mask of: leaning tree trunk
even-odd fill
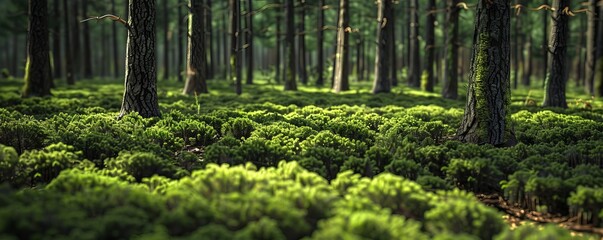
[[[39,96],[47,96],[51,94],[50,92],[51,84],[49,50],[49,37],[47,0],[29,0],[29,25],[28,29],[27,60],[25,71],[25,85],[23,90],[22,97]]]
[[[231,74],[231,78],[235,85],[235,93],[238,95],[242,94],[242,85],[241,52],[241,39],[240,12],[240,0],[230,0],[230,6],[231,10],[230,17],[230,23],[231,45],[230,60]]]
[[[425,54],[425,58],[426,58],[424,70],[427,76],[426,82],[424,87],[426,91],[430,92],[434,92],[434,76],[435,54],[435,31],[436,9],[436,5],[435,0],[428,0],[427,12],[425,37],[426,41]]]
[[[285,8],[286,28],[285,46],[286,50],[285,80],[284,81],[285,83],[284,90],[289,91],[297,91],[297,85],[295,80],[296,74],[295,67],[296,69],[295,55],[294,34],[295,30],[294,21],[294,0],[286,0]]]
[[[549,48],[549,62],[550,68],[545,85],[545,93],[543,106],[552,107],[558,107],[567,108],[566,96],[567,72],[566,63],[567,65],[567,46],[569,38],[569,28],[568,24],[569,16],[563,10],[570,7],[569,0],[555,0],[553,4],[554,9],[552,25]]]
[[[339,16],[337,36],[337,47],[335,65],[334,85],[333,88],[336,93],[349,90],[349,28],[349,0],[340,0]]]
[[[457,136],[461,141],[479,144],[491,144],[497,146],[506,146],[513,145],[515,141],[508,109],[511,100],[510,95],[510,5],[508,0],[479,0],[476,13],[476,22],[474,35],[470,77],[465,112],[462,123]]]
[[[392,0],[378,0],[377,3],[378,12],[377,13],[378,25],[376,34],[377,44],[375,62],[375,78],[373,84],[372,92],[375,94],[380,93],[386,93],[391,92],[392,81],[389,79],[390,73],[390,67],[392,67],[389,61],[391,58],[389,54],[391,42],[391,37],[388,35],[392,33],[392,29],[395,25],[386,21],[391,13],[392,4]]]
[[[418,10],[418,0],[410,0],[411,8],[411,25],[410,38],[411,38],[409,51],[410,51],[409,69],[408,80],[409,86],[418,88],[420,85],[421,72],[420,68],[419,38],[419,26],[418,21],[419,17]]]
[[[128,6],[129,13],[128,24],[129,25],[126,52],[125,89],[119,118],[131,112],[136,112],[143,117],[156,117],[160,116],[157,93],[157,77],[155,47],[156,25],[155,0],[130,0]]]
[[[187,53],[187,79],[184,90],[184,94],[191,95],[196,95],[208,92],[206,81],[206,67],[205,30],[205,21],[203,0],[189,0],[189,7],[190,11],[189,18],[188,44]]]
[[[318,12],[317,41],[317,69],[318,77],[316,83],[319,87],[324,85],[324,27],[324,22],[325,16],[324,14],[325,0],[319,0],[318,3],[319,4],[318,8]]]
[[[460,8],[456,6],[460,0],[447,0],[447,5],[448,11],[446,19],[447,29],[446,35],[445,66],[445,72],[443,80],[442,97],[449,99],[458,99],[458,64],[459,66],[458,57],[459,35],[459,18]]]
[[[594,95],[595,91],[595,81],[594,83],[596,66],[597,38],[597,23],[598,17],[597,4],[598,0],[589,0],[588,14],[587,33],[586,55],[585,74],[585,87],[588,94]]]

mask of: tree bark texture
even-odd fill
[[[324,15],[325,0],[318,0],[318,5],[319,3],[318,10],[317,43],[317,71],[318,75],[316,83],[319,87],[324,85],[324,32],[324,27],[325,13]]]
[[[564,9],[569,8],[569,0],[555,0],[553,4],[554,11],[552,19],[552,24],[549,47],[549,62],[550,68],[546,79],[543,106],[567,108],[566,95],[565,96],[568,75],[566,66],[567,62],[567,49],[569,37],[569,28],[568,24],[569,16],[564,13]]]
[[[377,44],[375,62],[375,71],[374,76],[375,78],[373,84],[372,93],[376,94],[379,93],[390,93],[392,84],[391,79],[389,79],[391,66],[389,53],[391,42],[391,37],[387,36],[392,32],[391,30],[394,26],[393,22],[386,21],[391,13],[392,4],[392,0],[377,0],[377,6],[378,10],[377,14],[378,24],[376,35],[377,40]]]
[[[155,50],[156,24],[156,19],[155,0],[130,0],[128,7],[129,12],[128,25],[129,25],[126,52],[125,89],[119,118],[131,112],[137,112],[143,117],[156,117],[160,116],[157,93],[157,75]]]
[[[189,18],[188,43],[187,54],[187,79],[184,90],[184,94],[191,95],[196,95],[206,93],[208,93],[206,81],[206,69],[205,28],[205,19],[203,5],[204,7],[203,0],[189,0],[189,7],[190,11]]]
[[[296,76],[296,69],[294,35],[295,30],[294,19],[294,0],[286,0],[285,9],[286,26],[285,49],[286,58],[285,75],[285,83],[284,90],[289,91],[297,91]]]
[[[458,71],[459,63],[458,59],[459,35],[459,19],[460,9],[457,5],[460,0],[447,0],[447,14],[445,24],[447,24],[445,51],[445,61],[442,94],[443,97],[449,99],[458,99]]]
[[[600,0],[589,0],[588,12],[587,13],[588,18],[586,35],[586,52],[585,75],[585,87],[588,94],[594,95],[595,91],[595,73],[596,69],[597,37],[598,19],[600,16],[598,15],[597,2]],[[602,39],[598,41],[602,41]]]
[[[435,32],[436,10],[435,0],[428,0],[426,23],[425,37],[426,41],[425,52],[425,65],[424,70],[427,78],[425,84],[424,89],[429,92],[434,92],[434,76],[435,54]]]
[[[419,6],[418,4],[418,0],[410,0],[411,10],[410,8],[411,13],[410,17],[411,21],[410,26],[410,55],[408,77],[408,83],[410,87],[420,88],[421,70],[420,52],[419,33],[419,17],[418,10]]]
[[[231,75],[232,80],[235,85],[235,93],[238,95],[242,94],[242,72],[241,68],[242,66],[241,62],[242,58],[241,53],[242,48],[241,45],[241,40],[242,36],[240,22],[241,24],[240,15],[240,0],[230,0],[230,6],[231,10],[230,19],[231,49],[230,57]]]
[[[247,69],[246,70],[246,84],[253,84],[254,61],[253,56],[254,58],[253,29],[253,9],[252,0],[246,0],[247,5],[246,10],[246,33],[245,31],[246,45],[245,52]]]
[[[349,90],[349,32],[351,31],[349,28],[349,0],[340,0],[339,14],[339,18],[337,32],[337,45],[335,65],[335,69],[334,84],[333,88],[336,93]]]
[[[507,0],[479,0],[476,13],[476,18],[471,65],[471,70],[465,112],[457,137],[461,141],[479,144],[491,144],[495,146],[510,146],[516,142],[514,136],[508,111],[510,103],[510,5]]]
[[[48,17],[47,0],[29,0],[29,20],[28,33],[27,60],[25,70],[25,85],[22,93],[22,97],[40,96],[46,96],[50,95],[51,81],[49,50],[49,38]]]

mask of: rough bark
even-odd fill
[[[285,49],[286,56],[285,77],[285,83],[284,90],[289,91],[297,91],[296,76],[296,70],[294,38],[295,27],[294,24],[294,0],[286,0],[285,9],[286,26]]]
[[[60,10],[60,0],[53,0],[53,10],[54,26],[52,33],[53,45],[53,65],[54,63],[53,74],[54,78],[58,78],[62,77],[63,72],[62,71],[61,44],[61,39],[60,35],[61,27],[60,21],[61,17]]]
[[[443,98],[452,99],[458,99],[458,68],[459,63],[458,58],[459,36],[459,16],[460,10],[457,6],[460,0],[447,0],[447,14],[445,24],[447,24],[445,51],[445,61],[442,94]]]
[[[240,0],[230,0],[230,23],[231,45],[230,61],[231,71],[231,79],[235,85],[235,93],[238,95],[242,94],[242,83],[241,54],[241,42],[242,34],[241,36],[240,15]]]
[[[246,84],[253,84],[254,61],[253,57],[254,55],[253,34],[253,15],[252,0],[246,0],[247,5],[246,10],[246,30],[245,34],[246,42],[246,47],[245,51],[247,70],[246,75]]]
[[[419,41],[419,26],[418,22],[419,18],[418,10],[419,6],[418,4],[418,0],[410,0],[410,8],[411,13],[410,17],[411,21],[410,30],[410,49],[409,47],[410,55],[408,75],[408,83],[410,87],[420,88],[421,71],[420,56],[419,50],[420,46]]]
[[[510,146],[516,142],[511,125],[510,114],[508,116],[508,108],[510,104],[510,5],[507,0],[479,0],[476,12],[475,30],[473,40],[473,48],[471,64],[471,68],[465,113],[457,137],[461,141],[479,144],[490,144],[496,146]]]
[[[188,43],[187,54],[187,79],[183,93],[189,95],[196,95],[206,93],[208,93],[206,81],[206,66],[205,31],[205,19],[203,6],[203,0],[189,0],[189,7],[190,11],[189,18]]]
[[[375,72],[374,74],[375,78],[373,84],[372,92],[375,94],[380,93],[386,93],[391,92],[392,83],[390,78],[390,66],[391,68],[389,52],[391,43],[391,37],[388,35],[392,33],[391,28],[394,27],[392,23],[387,21],[388,18],[391,13],[392,4],[392,0],[377,0],[377,5],[378,11],[377,13],[378,25],[376,34],[377,44],[375,62]]]
[[[565,8],[569,8],[569,0],[554,0],[553,7],[555,10],[553,14],[549,48],[549,61],[550,69],[546,79],[543,106],[550,107],[556,107],[567,108],[566,96],[567,72],[566,63],[567,65],[567,49],[569,37],[569,28],[568,24],[569,16],[563,12]]]
[[[128,5],[129,15],[128,22],[129,26],[126,51],[125,89],[121,108],[119,118],[131,112],[136,112],[143,117],[156,117],[160,116],[157,93],[157,80],[156,57],[155,53],[156,21],[155,0],[130,0]]]
[[[65,74],[67,85],[71,85],[75,84],[74,69],[74,59],[72,49],[72,39],[70,34],[71,24],[70,17],[64,16],[64,25],[65,33],[64,31],[65,47]],[[69,7],[68,0],[63,0],[63,7],[64,11],[68,16],[69,11]]]
[[[28,33],[27,56],[27,60],[25,70],[25,85],[22,93],[22,97],[41,96],[47,96],[51,94],[50,92],[51,84],[49,50],[49,38],[48,17],[47,0],[29,0],[29,18]]]
[[[435,0],[428,0],[426,23],[425,37],[426,41],[425,52],[425,64],[424,71],[426,75],[425,90],[429,92],[434,92],[434,76],[435,54],[435,34],[436,6]]]
[[[324,30],[323,32],[325,16],[324,13],[325,0],[318,0],[318,5],[319,3],[318,10],[317,43],[317,71],[318,75],[316,83],[319,87],[324,85],[324,78],[323,74],[324,70]]]
[[[90,29],[89,24],[83,24],[83,50],[84,54],[83,59],[84,69],[83,67],[84,75],[82,75],[86,78],[92,78],[93,74],[92,59],[92,51],[90,35]],[[87,18],[88,14],[87,12],[88,10],[88,0],[82,0],[82,16],[86,18]]]
[[[586,35],[586,52],[585,75],[585,89],[588,94],[594,95],[595,91],[595,81],[594,83],[596,67],[597,39],[597,21],[599,17],[597,9],[597,4],[598,0],[589,0],[588,13],[587,11],[588,18]]]
[[[334,84],[333,88],[336,93],[349,90],[349,22],[349,0],[340,0],[339,14],[339,18],[337,32],[337,47],[335,65],[335,69]]]

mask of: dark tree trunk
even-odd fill
[[[519,41],[521,33],[522,35],[521,28],[521,16],[519,15],[515,15],[514,18],[515,22],[514,26],[513,45],[513,64],[512,64],[514,68],[513,75],[513,89],[517,89],[519,80],[520,64],[521,66],[520,60],[519,62],[522,49],[520,46],[521,43]],[[515,3],[519,5],[519,0],[516,0]]]
[[[41,96],[46,96],[50,95],[51,81],[49,51],[49,38],[48,17],[47,0],[29,0],[29,17],[27,55],[27,61],[25,69],[25,85],[23,90],[22,97]]]
[[[113,76],[116,78],[120,77],[119,76],[120,70],[119,63],[118,58],[119,60],[119,55],[118,51],[119,51],[118,45],[117,34],[117,24],[119,23],[113,22],[112,25],[112,35],[111,33],[113,57],[111,61],[113,65]],[[113,13],[116,13],[115,6],[115,0],[111,0],[111,8]]]
[[[526,51],[523,70],[522,83],[525,86],[530,86],[531,82],[532,68],[532,62],[533,64],[532,57],[532,49],[533,39],[531,35],[532,34],[528,34],[528,39],[525,46]]]
[[[569,16],[564,13],[564,9],[569,8],[569,0],[555,0],[553,6],[555,10],[553,17],[549,48],[549,57],[550,71],[546,79],[545,94],[543,106],[552,107],[558,107],[567,108],[566,96],[565,95],[567,80],[567,70],[566,66],[567,62],[567,46],[569,38],[569,31],[568,24]]]
[[[445,61],[442,94],[443,97],[449,99],[458,99],[458,72],[459,58],[458,54],[459,38],[459,18],[460,8],[456,6],[460,0],[447,0],[447,14],[445,24],[447,24],[445,51]]]
[[[426,58],[424,70],[427,76],[425,84],[425,90],[429,92],[434,92],[434,76],[435,54],[435,31],[436,9],[435,0],[428,0],[425,36],[426,41],[425,54],[425,58]]]
[[[461,141],[479,144],[491,144],[495,146],[510,146],[516,142],[512,128],[508,109],[511,100],[510,93],[510,3],[506,0],[479,0],[476,13],[476,18],[471,65],[471,73],[467,95],[467,100],[464,117],[457,136]]]
[[[542,86],[544,87],[548,73],[548,64],[549,66],[548,59],[549,52],[548,39],[548,26],[549,20],[548,13],[549,12],[545,11],[542,14],[543,28],[541,44],[543,56],[543,77]]]
[[[84,55],[83,59],[84,69],[84,77],[89,79],[93,77],[92,57],[92,53],[90,35],[90,29],[89,24],[83,24],[83,35]],[[88,16],[88,0],[82,0],[82,16],[85,18],[89,17]]]
[[[396,46],[395,27],[396,20],[395,15],[394,8],[393,6],[386,9],[390,13],[387,13],[390,23],[388,24],[393,26],[389,29],[389,33],[387,34],[390,39],[388,40],[389,44],[388,45],[390,50],[389,59],[390,57],[389,64],[391,65],[390,70],[389,77],[392,86],[398,86],[397,69],[397,50]]]
[[[129,27],[126,52],[125,89],[121,108],[119,118],[131,112],[136,112],[143,117],[156,117],[160,116],[157,93],[157,77],[155,47],[156,27],[156,19],[155,0],[130,0],[128,10],[129,10],[128,19]]]
[[[319,0],[318,12],[317,41],[317,68],[318,76],[316,84],[319,86],[324,86],[324,78],[323,74],[324,70],[324,24],[325,16],[324,14],[325,0]]]
[[[189,25],[188,36],[187,61],[187,79],[184,90],[184,94],[191,95],[196,95],[206,93],[208,93],[206,81],[205,57],[206,53],[205,44],[205,21],[203,0],[189,0],[189,4],[190,14],[189,21],[192,21]]]
[[[596,57],[597,61],[596,63],[598,71],[595,75],[595,84],[598,84],[596,92],[597,96],[602,97],[603,95],[603,6],[599,6],[599,13],[597,37],[597,43]]]
[[[206,18],[205,23],[207,35],[206,34],[207,47],[206,45],[208,60],[206,63],[207,67],[207,74],[206,79],[213,79],[214,77],[216,64],[215,60],[215,56],[213,52],[214,47],[213,44],[214,43],[213,39],[212,14],[212,0],[206,0],[205,16]]]
[[[305,29],[305,0],[300,0],[299,2],[300,12],[299,10],[300,16],[299,24],[298,45],[298,49],[299,51],[298,56],[299,62],[298,60],[299,74],[300,82],[305,85],[306,85],[308,81],[307,76],[307,69],[306,58],[305,51],[306,53],[305,44],[305,36],[306,38]]]
[[[392,33],[393,24],[389,24],[387,20],[392,12],[391,9],[393,8],[391,0],[378,0],[377,3],[378,12],[377,13],[378,25],[376,34],[377,44],[375,62],[375,79],[374,79],[372,92],[375,94],[380,93],[386,93],[391,92],[392,83],[390,78],[390,67],[393,67],[389,62],[391,58],[389,55],[390,53],[391,37],[388,35]]]
[[[183,23],[184,19],[184,15],[182,11],[183,6],[178,6],[177,10],[178,18],[177,27],[178,25],[177,48],[177,76],[178,82],[182,82],[183,80],[183,72],[184,52],[183,39],[186,33],[184,31],[184,25]]]
[[[280,83],[282,78],[281,71],[281,24],[282,18],[280,14],[282,10],[281,8],[277,13],[276,20],[276,31],[275,35],[276,49],[276,62],[275,69],[276,67],[275,76],[275,81],[276,83]],[[280,1],[276,3],[280,5]]]
[[[62,69],[61,46],[61,40],[60,36],[61,26],[60,21],[61,17],[60,12],[60,0],[53,0],[53,15],[54,21],[53,19],[54,26],[52,34],[53,42],[53,60],[54,66],[53,70],[54,78],[62,78]]]
[[[222,30],[223,28],[222,35],[223,51],[224,51],[222,55],[224,56],[224,66],[228,66],[224,68],[224,74],[226,77],[226,79],[231,79],[231,74],[230,52],[231,52],[228,46],[229,36],[229,27],[228,25],[229,11],[221,11],[223,12],[222,17]],[[228,9],[230,4],[230,1],[222,1],[225,5],[223,9]]]
[[[82,73],[82,64],[80,36],[79,17],[79,0],[71,0],[72,6],[71,10],[67,16],[70,16],[72,23],[71,27],[73,31],[71,32],[72,42],[71,41],[72,47],[72,55],[74,62],[73,61],[74,68],[73,70],[74,76],[81,77]]]
[[[286,0],[285,8],[286,22],[286,36],[285,40],[286,44],[285,46],[286,52],[285,80],[284,81],[285,83],[284,90],[289,91],[297,91],[296,76],[295,48],[294,41],[294,34],[295,30],[294,19],[294,0]]]
[[[252,0],[246,0],[247,5],[246,10],[246,31],[245,35],[246,39],[246,50],[245,48],[246,57],[247,71],[246,84],[253,84],[254,61],[253,57],[254,55],[253,46],[254,48],[253,41],[253,11]]]
[[[594,95],[595,91],[595,84],[594,80],[596,68],[597,36],[597,21],[600,16],[598,16],[597,5],[598,0],[589,0],[589,7],[587,28],[586,35],[586,52],[585,75],[585,84],[586,92],[591,95]]]
[[[349,90],[349,22],[349,4],[348,0],[340,0],[339,16],[337,36],[337,50],[335,63],[334,90],[337,93]]]
[[[408,83],[410,84],[410,78],[409,80],[410,73],[411,63],[410,65],[411,57],[411,44],[412,38],[411,40],[412,19],[412,9],[411,0],[407,0],[406,3],[406,15],[405,19],[407,24],[406,25],[405,33],[406,37],[406,43],[404,48],[406,52],[405,56],[405,60],[406,62]]]
[[[75,84],[74,69],[74,60],[72,49],[73,49],[72,44],[72,40],[70,32],[71,28],[71,17],[68,17],[69,13],[69,7],[68,0],[63,0],[63,6],[65,14],[64,21],[64,26],[65,30],[64,34],[65,44],[65,74],[67,85],[71,85]]]
[[[240,22],[241,24],[240,15],[240,0],[230,0],[230,6],[231,10],[230,21],[231,43],[230,66],[231,64],[231,78],[235,85],[235,93],[238,95],[242,94],[242,85],[241,52],[242,48],[241,47],[241,29]]]
[[[411,13],[410,18],[411,19],[410,28],[411,29],[410,34],[411,41],[410,42],[410,55],[408,77],[408,83],[410,87],[420,88],[421,70],[420,58],[419,32],[419,26],[418,22],[419,18],[418,10],[419,6],[418,4],[418,0],[410,0],[411,10],[410,8]]]
[[[163,0],[162,4],[163,12],[163,31],[164,29],[163,38],[163,75],[162,79],[166,80],[169,78],[170,70],[169,72],[170,67],[169,62],[169,23],[168,16],[169,18],[168,0]]]

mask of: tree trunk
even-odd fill
[[[375,62],[375,79],[374,79],[372,92],[375,94],[380,93],[390,93],[392,84],[390,77],[390,67],[393,67],[389,62],[391,58],[389,54],[391,42],[391,37],[387,35],[392,33],[391,29],[394,27],[392,23],[388,23],[387,20],[392,12],[392,0],[377,0],[377,6],[378,10],[377,14],[378,24],[376,35],[377,44]]]
[[[88,79],[92,78],[93,76],[92,57],[92,53],[90,35],[90,29],[89,24],[83,24],[83,35],[84,55],[83,59],[84,69],[84,77]],[[85,18],[89,17],[88,16],[88,0],[82,0],[82,16]]]
[[[411,26],[410,39],[411,37],[410,46],[410,55],[408,77],[408,83],[410,87],[420,88],[421,70],[419,47],[420,49],[419,40],[419,26],[418,21],[419,17],[418,10],[419,6],[418,4],[418,0],[410,0],[411,10],[410,8],[411,13],[410,17],[411,21]]]
[[[349,4],[348,0],[340,0],[339,16],[337,38],[337,50],[335,63],[334,90],[337,93],[349,90],[349,30],[349,8]]]
[[[155,47],[156,27],[156,19],[155,0],[130,0],[128,10],[129,10],[128,19],[129,27],[126,52],[125,89],[121,109],[118,119],[131,112],[136,112],[143,117],[157,117],[161,115],[159,110],[157,92],[157,77]]]
[[[49,47],[48,11],[46,0],[29,0],[29,25],[28,30],[27,61],[25,69],[25,84],[22,97],[40,96],[46,96],[50,95],[51,81],[50,70]]]
[[[596,57],[597,61],[596,63],[598,70],[596,74],[595,75],[595,81],[598,86],[596,92],[597,96],[602,97],[603,97],[603,42],[603,5],[599,5],[599,13],[597,37],[597,48],[596,53],[597,51]]]
[[[79,0],[71,0],[72,8],[68,15],[72,21],[71,27],[73,31],[71,32],[72,42],[71,41],[72,46],[70,46],[72,49],[72,56],[74,61],[73,63],[74,67],[73,72],[74,76],[81,77],[82,72],[82,63],[80,37],[79,16]]]
[[[548,57],[549,53],[548,38],[548,24],[549,22],[548,11],[544,11],[542,14],[543,28],[541,44],[543,55],[543,79],[546,79],[542,81],[543,87],[545,86],[546,80],[548,73]]]
[[[286,55],[285,83],[284,90],[289,91],[297,91],[297,85],[295,80],[296,76],[295,66],[296,68],[295,57],[294,32],[295,32],[294,19],[294,0],[286,0],[285,12],[286,18],[286,43],[285,47],[287,56]]]
[[[427,76],[426,82],[424,87],[426,91],[430,92],[434,92],[434,76],[435,54],[435,31],[436,9],[435,0],[428,0],[425,35],[426,43],[425,52],[425,56],[426,60],[424,70]]]
[[[317,41],[317,68],[318,76],[316,84],[319,86],[324,86],[324,78],[323,74],[324,70],[324,26],[325,15],[324,14],[325,0],[319,0],[318,12]]]
[[[168,0],[163,0],[162,2],[163,14],[163,74],[162,79],[166,81],[169,77],[169,67],[170,69],[169,62],[169,23],[168,16],[169,18]]]
[[[522,32],[520,27],[522,24],[520,15],[515,15],[514,18],[515,22],[514,26],[513,45],[513,64],[512,64],[514,68],[513,75],[513,89],[517,89],[519,80],[520,62],[519,60],[522,49],[520,46],[520,41],[519,43],[520,36]],[[519,4],[519,0],[515,0],[515,4]]]
[[[395,32],[396,19],[395,16],[394,7],[392,6],[385,10],[390,12],[386,14],[390,17],[387,18],[392,26],[389,30],[388,36],[390,39],[388,40],[389,44],[388,43],[390,54],[388,54],[390,60],[389,60],[391,67],[388,69],[390,70],[389,77],[392,86],[398,86],[397,71],[397,52]]]
[[[275,76],[275,81],[276,83],[280,83],[282,78],[281,71],[281,24],[282,18],[280,14],[280,12],[283,9],[279,9],[279,11],[278,13],[277,11],[276,22],[276,31],[275,35],[276,49],[276,62],[275,69],[276,67]],[[280,5],[280,1],[276,3]]]
[[[532,34],[528,34],[528,39],[524,48],[525,48],[526,53],[525,58],[524,65],[523,69],[522,84],[529,87],[531,83],[532,67],[532,62],[533,64],[532,57],[532,49],[533,39],[531,35]]]
[[[183,6],[178,6],[177,8],[178,20],[177,24],[178,28],[177,45],[177,76],[178,82],[182,82],[183,80],[183,68],[184,56],[183,51],[184,53],[183,39],[186,33],[184,31],[184,25],[183,23],[184,19],[184,15],[182,11]],[[188,47],[187,50],[188,52]]]
[[[206,68],[205,60],[206,62],[205,35],[205,21],[203,0],[189,0],[189,7],[190,11],[189,18],[188,43],[187,54],[187,79],[184,90],[184,94],[191,95],[196,95],[206,93],[208,93],[206,81]]]
[[[306,86],[308,81],[307,76],[307,69],[305,51],[306,53],[305,44],[305,36],[306,38],[305,29],[305,0],[299,0],[300,4],[299,5],[300,9],[299,14],[300,12],[299,28],[298,26],[299,31],[298,38],[298,48],[299,52],[298,56],[299,62],[298,60],[299,74],[300,82]]]
[[[214,49],[213,43],[214,43],[213,39],[212,14],[212,0],[207,0],[206,4],[205,13],[206,21],[205,19],[206,33],[207,31],[206,39],[207,45],[206,45],[208,60],[205,65],[208,65],[206,79],[213,79],[215,75],[215,68],[217,65],[215,61],[215,56],[213,51]]]
[[[476,13],[476,18],[471,66],[471,74],[469,82],[465,112],[462,123],[457,136],[461,141],[479,144],[491,144],[495,146],[510,146],[516,142],[512,128],[508,109],[511,100],[510,93],[510,3],[506,0],[479,0]]]
[[[246,39],[246,50],[245,48],[246,57],[247,71],[246,84],[253,84],[254,61],[253,58],[254,54],[253,43],[253,13],[252,15],[253,9],[252,0],[246,0],[247,5],[246,10],[246,31],[245,35]]]
[[[113,22],[112,25],[112,32],[111,36],[112,40],[112,45],[113,57],[111,61],[113,64],[113,76],[118,79],[120,71],[119,63],[118,58],[119,60],[119,55],[118,51],[119,51],[117,36],[117,24],[119,23]],[[116,13],[115,6],[115,0],[111,0],[111,8],[113,13]]]
[[[587,28],[586,35],[586,52],[585,75],[585,87],[587,94],[594,95],[595,91],[595,84],[594,80],[596,67],[597,37],[597,21],[600,16],[598,16],[597,5],[598,0],[589,0],[589,12],[587,12],[588,16]]]
[[[65,14],[64,21],[65,33],[64,31],[65,47],[65,73],[66,81],[68,85],[75,85],[74,72],[74,59],[72,49],[73,49],[72,44],[72,38],[70,33],[71,25],[71,18],[67,15],[69,15],[69,7],[68,0],[63,0],[63,6]]]
[[[458,99],[458,72],[459,58],[458,54],[459,38],[459,18],[460,8],[456,6],[460,0],[447,0],[447,7],[448,9],[445,24],[447,24],[445,51],[445,61],[442,94],[443,98],[452,99]]]
[[[241,52],[241,39],[240,12],[240,0],[230,0],[231,13],[230,18],[231,47],[230,61],[231,71],[231,78],[235,85],[235,93],[238,95],[242,94],[242,85]]]
[[[60,36],[61,26],[60,21],[61,17],[60,12],[60,0],[53,0],[53,10],[54,26],[52,34],[53,42],[53,60],[54,66],[53,70],[54,78],[62,78],[62,69],[61,46],[61,40]]]
[[[550,71],[546,79],[545,94],[543,106],[550,107],[558,107],[567,108],[566,96],[565,95],[567,80],[567,70],[566,66],[567,62],[567,46],[569,38],[569,31],[568,24],[569,16],[564,13],[564,9],[569,8],[569,0],[555,0],[553,5],[554,9],[551,33],[549,48],[550,58],[549,56]]]

